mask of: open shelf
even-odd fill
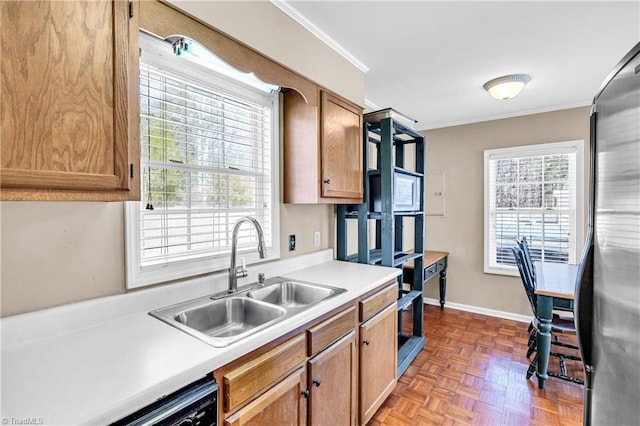
[[[425,213],[422,211],[403,211],[401,212],[393,212],[394,216],[404,216],[408,217],[417,216],[421,216]],[[367,219],[378,220],[382,220],[382,213],[376,212],[367,212]],[[358,219],[358,211],[348,211],[345,215],[345,219]]]
[[[411,290],[399,299],[398,299],[397,303],[398,311],[400,311],[406,308],[412,304],[416,299],[416,298],[420,298],[422,296],[422,292],[420,291],[415,290]]]
[[[394,172],[410,176],[419,177],[423,177],[424,175],[425,174],[409,170],[399,167],[394,167]],[[368,171],[368,175],[371,176],[380,175],[381,171],[377,169],[371,169],[369,170]]]
[[[413,260],[417,258],[420,258],[424,255],[421,253],[415,253],[395,252],[394,255],[393,265],[384,265],[387,266],[392,266],[397,267],[402,265],[409,260]],[[381,249],[374,249],[369,251],[369,264],[382,264],[383,253]],[[349,256],[344,260],[352,262],[358,262],[358,254],[354,254]]]
[[[422,270],[424,246],[424,203],[425,141],[422,135],[390,117],[380,118],[373,113],[369,117],[365,114],[363,161],[364,200],[362,204],[348,206],[337,205],[337,259],[400,268],[408,261],[413,261],[416,270]],[[398,291],[399,297],[397,302],[399,330],[411,330],[411,335],[398,334],[398,377],[402,374],[424,346],[423,325],[423,283],[421,274],[414,274],[408,289],[403,288],[403,274],[398,277]],[[357,219],[358,254],[347,255],[348,220]],[[404,226],[414,227],[413,247],[404,247]],[[375,148],[376,169],[370,169],[369,154],[370,148]],[[411,310],[411,323],[403,324],[403,310]],[[413,144],[413,150],[405,150],[408,144]],[[405,216],[414,220],[404,221]],[[412,157],[413,164],[407,160]]]
[[[426,340],[424,336],[410,336],[399,334],[398,339],[399,351],[398,349],[397,374],[399,378],[402,375],[425,345]]]
[[[414,143],[418,140],[422,140],[424,138],[421,134],[397,121],[393,121],[392,130],[392,134],[393,142],[401,144]],[[368,138],[371,143],[380,144],[383,138],[381,124],[383,120],[375,123],[369,123],[369,131],[372,135]]]

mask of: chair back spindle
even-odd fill
[[[523,253],[523,257],[525,262],[525,266],[527,267],[533,282],[535,283],[535,270],[532,259],[531,254],[526,236],[523,236],[521,240],[518,244]]]
[[[523,285],[526,294],[531,306],[534,315],[537,317],[537,301],[535,293],[535,287],[532,279],[529,273],[524,256],[523,252],[521,248],[516,246],[511,248],[516,262]]]

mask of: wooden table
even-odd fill
[[[536,277],[537,312],[539,323],[539,331],[537,337],[537,369],[536,374],[538,378],[538,385],[540,389],[544,389],[544,383],[548,377],[547,373],[551,342],[551,323],[553,316],[554,299],[574,300],[575,285],[578,267],[578,265],[535,261],[534,265]]]
[[[446,278],[449,252],[431,251],[425,251],[423,265],[424,265],[423,278],[423,282],[426,282],[437,274],[439,274],[439,281],[440,303],[442,309],[445,303],[446,289]],[[413,261],[409,261],[403,265],[404,275],[404,282],[413,283],[414,265]]]

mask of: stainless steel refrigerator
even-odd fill
[[[604,82],[594,100],[591,116],[591,145],[590,202],[587,241],[581,260],[576,287],[576,322],[579,344],[586,372],[584,425],[640,425],[640,42],[619,63]]]

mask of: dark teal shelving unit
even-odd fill
[[[368,122],[365,113],[364,136],[364,203],[359,205],[337,205],[337,256],[340,260],[402,268],[403,264],[411,259],[414,263],[415,270],[423,271],[424,233],[424,183],[425,161],[425,141],[423,136],[390,117],[374,122]],[[402,273],[398,278],[398,378],[403,374],[425,344],[425,338],[423,332],[423,284],[421,274],[415,274],[409,289],[403,288],[403,278]],[[396,174],[410,176],[419,182],[418,209],[406,211],[394,209],[394,178]],[[348,220],[356,220],[358,224],[358,249],[356,254],[348,255],[347,250],[348,242],[347,225]],[[403,230],[405,217],[412,217],[414,221],[414,245],[412,250],[403,251]],[[371,211],[371,180],[373,176],[380,181],[379,211]],[[412,309],[411,335],[403,333],[402,313],[404,309]],[[410,144],[415,147],[415,163],[412,171],[407,169],[405,149]],[[371,144],[375,147],[377,169],[370,169],[369,152]],[[370,227],[375,223],[375,243],[370,242]]]

